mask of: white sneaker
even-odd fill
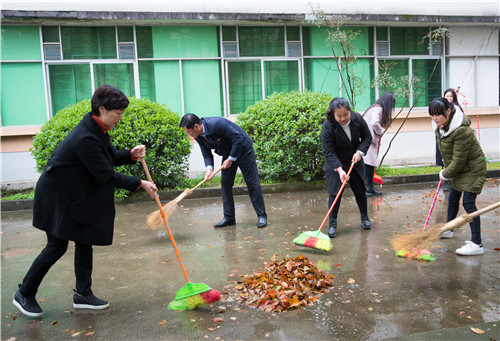
[[[448,230],[444,232],[443,232],[440,237],[442,239],[449,239],[453,238],[454,234],[452,230]]]
[[[466,244],[460,248],[456,250],[456,254],[466,256],[475,255],[479,255],[484,254],[484,250],[483,246],[478,245],[474,243],[471,241],[465,241]]]

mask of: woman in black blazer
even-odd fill
[[[94,296],[91,287],[91,280],[93,255],[92,245],[108,245],[112,243],[115,213],[114,200],[114,187],[132,190],[143,188],[153,197],[158,188],[152,183],[135,177],[123,175],[114,171],[114,167],[124,164],[132,164],[145,155],[145,145],[139,145],[130,150],[120,151],[115,150],[111,143],[107,131],[113,129],[120,120],[129,103],[128,99],[122,91],[109,85],[101,85],[96,90],[91,100],[92,112],[85,115],[79,123],[55,149],[36,185],[33,213],[33,225],[47,233],[47,245],[33,263],[16,293],[13,302],[24,314],[33,317],[41,316],[42,311],[35,298],[39,285],[53,264],[63,256],[67,249],[69,241],[75,241],[75,254],[74,263],[76,279],[76,288],[74,296],[74,308],[103,309],[108,307],[109,303]]]
[[[366,153],[370,145],[372,137],[368,127],[361,115],[351,110],[349,102],[345,99],[340,97],[336,97],[330,101],[329,107],[326,113],[327,118],[324,122],[322,127],[321,136],[322,150],[325,158],[325,175],[327,183],[327,190],[329,194],[329,209],[333,203],[334,199],[338,193],[343,182],[347,176],[346,172],[353,161],[355,164],[348,180],[351,188],[354,193],[357,204],[361,214],[361,223],[363,229],[371,229],[371,224],[367,212],[367,200],[365,191],[366,189],[364,181],[365,177],[365,169],[363,161],[363,157]],[[342,193],[337,202],[330,215],[328,234],[331,238],[337,237],[337,217],[341,200]]]

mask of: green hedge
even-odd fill
[[[137,145],[142,144],[146,145],[146,162],[155,183],[159,189],[186,188],[188,166],[188,158],[190,154],[190,139],[179,125],[180,116],[163,105],[144,99],[129,98],[130,104],[123,116],[122,120],[114,129],[109,132],[114,147],[118,150],[130,149]],[[84,100],[74,105],[66,107],[60,111],[42,127],[41,132],[34,137],[33,142],[32,154],[36,162],[37,171],[42,172],[52,153],[57,144],[65,138],[75,125],[79,123],[83,116],[91,110],[90,100]],[[117,172],[146,179],[145,174],[139,161],[134,165],[127,165],[114,168]],[[117,190],[116,197],[126,197],[128,192],[124,190]]]
[[[287,93],[274,93],[266,99],[258,101],[237,117],[237,123],[251,136],[256,154],[260,176],[265,180],[280,181],[310,181],[324,178],[324,160],[321,149],[320,132],[331,97],[327,94],[309,91],[301,92],[294,91]]]

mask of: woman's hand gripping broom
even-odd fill
[[[193,191],[198,188],[204,183],[208,181],[208,179],[204,179],[194,187],[190,189],[190,188],[184,190],[181,194],[171,201],[163,206],[163,210],[168,220],[175,210],[177,209],[178,205],[183,199],[192,194]],[[154,230],[158,229],[159,227],[163,226],[163,220],[160,211],[156,210],[147,216],[147,224]],[[217,174],[224,167],[222,166],[216,170],[213,175]]]
[[[155,193],[155,199],[157,203],[161,217],[175,251],[180,266],[187,283],[185,286],[177,291],[175,299],[169,303],[168,308],[174,310],[191,310],[220,300],[221,296],[220,292],[203,283],[191,283],[185,267],[183,263],[171,230],[168,224],[168,221],[157,193]],[[147,166],[144,159],[140,158],[141,162],[147,177],[150,182],[153,182]]]
[[[334,201],[331,206],[321,225],[317,231],[311,231],[305,232],[296,237],[293,241],[295,244],[318,249],[326,251],[330,251],[332,248],[332,244],[330,238],[325,234],[321,232],[321,230],[325,224],[341,194],[349,178],[349,176],[353,168],[355,162],[352,162],[341,187],[336,196]]]

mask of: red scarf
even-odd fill
[[[107,127],[100,119],[98,116],[94,115],[92,115],[93,120],[96,122],[104,134],[106,134],[107,131],[111,130],[111,128]]]

